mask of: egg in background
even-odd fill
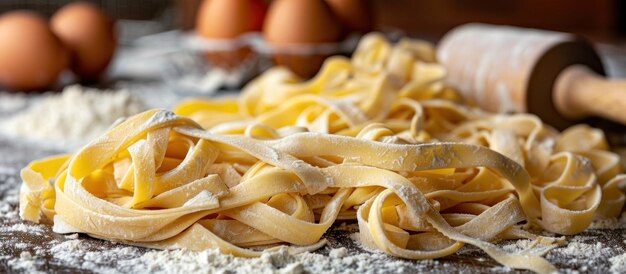
[[[199,35],[205,38],[214,39],[234,39],[240,35],[254,30],[254,23],[253,5],[250,0],[204,0],[199,8],[196,24],[196,30]]]
[[[245,61],[253,59],[256,56],[250,46],[237,40],[244,34],[255,31],[260,31],[263,24],[267,6],[263,0],[204,0],[200,6],[198,11],[196,23],[196,33],[205,41],[205,50],[203,54],[208,62],[213,66],[232,71],[238,70]]]
[[[63,7],[55,13],[51,19],[50,25],[52,30],[64,44],[69,51],[71,63],[70,66],[72,70],[81,80],[92,81],[98,80],[106,70],[115,52],[117,45],[116,33],[113,20],[107,16],[104,12],[94,5],[84,2],[74,2]]]
[[[52,33],[45,18],[35,13],[27,11],[14,11],[0,15],[0,62],[0,85],[7,89],[26,91],[48,89],[55,84],[59,75],[68,66],[68,55],[60,40]]]
[[[263,35],[266,41],[271,44],[276,45],[311,44],[320,43],[333,43],[342,40],[343,27],[325,0],[275,0],[270,7],[266,19],[263,29]]]
[[[270,6],[263,29],[263,37],[271,50],[273,63],[279,65],[287,67],[301,77],[308,78],[314,76],[329,55],[335,54],[337,50],[328,51],[327,48],[339,49],[339,42],[343,39],[344,31],[343,27],[325,0],[274,0]]]

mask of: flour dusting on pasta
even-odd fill
[[[444,85],[445,70],[434,61],[434,48],[408,39],[393,46],[377,33],[364,37],[352,59],[332,56],[313,80],[302,81],[285,69],[274,67],[246,86],[239,98],[218,100],[196,99],[183,102],[172,112],[154,109],[132,116],[74,154],[57,156],[33,162],[21,172],[20,217],[37,223],[42,216],[53,221],[55,233],[86,233],[94,237],[161,249],[180,248],[199,251],[218,248],[223,253],[244,257],[264,256],[260,250],[298,254],[325,246],[324,234],[337,220],[356,220],[359,228],[358,240],[367,248],[379,250],[396,257],[424,260],[452,255],[465,245],[475,246],[504,266],[544,273],[557,271],[542,255],[564,242],[564,238],[537,235],[532,230],[542,230],[562,235],[574,235],[586,229],[594,218],[619,217],[625,200],[619,157],[609,151],[602,131],[581,125],[559,133],[531,114],[495,115],[465,105],[455,89]],[[492,243],[508,239],[530,239],[530,248],[511,254]]]

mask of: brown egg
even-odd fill
[[[365,33],[372,30],[372,19],[371,8],[368,0],[326,0],[336,15],[344,26],[348,31]]]
[[[260,30],[260,26],[262,25],[266,7],[264,2],[260,0],[205,0],[201,5],[199,9],[196,24],[196,31],[200,37],[210,39],[229,40],[230,46],[226,46],[219,41],[218,49],[211,48],[211,42],[217,41],[208,41],[209,48],[204,55],[209,64],[213,66],[228,70],[238,70],[243,63],[256,57],[251,47],[242,43],[238,43],[236,39],[242,34]]]
[[[250,0],[204,0],[199,9],[196,24],[196,30],[200,36],[211,39],[232,39],[244,33],[252,31],[255,27],[254,12],[254,8]]]
[[[276,45],[321,43],[338,42],[342,37],[342,26],[327,3],[323,0],[277,0],[272,3],[269,9],[263,29],[264,38],[271,44]]]
[[[59,75],[67,66],[67,54],[58,38],[51,32],[45,19],[34,13],[26,11],[13,11],[0,16],[0,62],[0,85],[6,88],[25,91],[46,89],[55,84]]]
[[[105,71],[113,56],[117,45],[116,35],[113,21],[101,10],[97,7],[91,4],[83,2],[76,2],[65,6],[55,13],[51,20],[51,27],[53,31],[63,42],[70,52],[71,58],[71,69],[78,76],[84,80],[97,80]]]

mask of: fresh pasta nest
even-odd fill
[[[286,69],[273,68],[249,84],[238,98],[217,100],[196,99],[183,102],[173,111],[151,110],[129,118],[76,153],[35,161],[22,170],[23,183],[20,195],[20,217],[38,223],[42,214],[54,222],[55,233],[86,233],[95,237],[155,248],[185,248],[195,250],[218,248],[223,252],[246,257],[260,256],[259,247],[276,248],[284,243],[294,253],[318,248],[324,244],[323,235],[337,220],[358,220],[361,243],[395,256],[411,259],[433,259],[454,253],[466,243],[477,246],[503,265],[546,273],[556,269],[537,252],[507,253],[491,243],[503,239],[529,238],[548,248],[561,243],[564,239],[538,236],[532,230],[544,230],[564,235],[580,233],[595,219],[618,216],[626,199],[620,189],[626,179],[620,172],[619,157],[608,151],[602,131],[579,125],[560,133],[528,114],[506,115],[489,114],[463,104],[456,91],[442,82],[446,71],[435,62],[434,47],[422,41],[403,40],[393,46],[377,33],[364,37],[352,59],[330,57],[316,78],[303,83]]]

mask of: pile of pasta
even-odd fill
[[[530,114],[503,115],[487,113],[466,105],[456,91],[444,83],[445,71],[437,62],[432,44],[408,39],[391,45],[380,33],[364,36],[352,58],[330,57],[316,77],[303,82],[285,68],[272,68],[246,86],[238,98],[194,99],[179,104],[175,111],[152,110],[130,117],[76,153],[35,161],[21,171],[23,182],[20,197],[20,217],[37,223],[42,215],[53,221],[55,233],[86,233],[95,237],[155,248],[218,249],[225,253],[248,257],[260,256],[264,250],[281,248],[293,253],[316,249],[324,245],[324,233],[339,220],[357,220],[360,240],[365,246],[407,259],[433,259],[453,254],[465,244],[474,245],[505,266],[547,273],[556,269],[541,256],[565,239],[538,235],[541,230],[567,236],[584,231],[593,219],[619,216],[625,200],[623,192],[626,177],[620,174],[620,158],[608,150],[603,132],[581,124],[560,133]],[[521,237],[534,240],[537,247],[513,254],[505,252],[492,243]]]

